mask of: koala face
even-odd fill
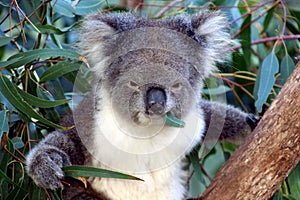
[[[197,76],[194,67],[181,58],[177,58],[172,55],[168,56],[163,52],[155,50],[144,50],[143,55],[126,55],[126,62],[122,61],[114,64],[109,68],[110,70],[106,73],[107,89],[111,95],[112,106],[118,114],[139,125],[146,126],[154,119],[160,118],[168,112],[170,112],[178,118],[184,117],[195,102],[196,100],[196,94],[200,94],[199,82],[201,81],[200,75]],[[142,61],[136,61],[137,56],[142,56]],[[136,59],[132,60],[131,61],[131,57]],[[146,58],[147,62],[143,62]],[[142,52],[139,49],[139,54]]]
[[[188,112],[188,109],[195,99],[187,97],[193,96],[193,90],[187,80],[177,72],[167,67],[157,66],[151,67],[141,66],[132,69],[125,74],[117,81],[116,86],[112,88],[112,100],[121,114],[130,117],[130,119],[139,124],[146,125],[149,121],[147,119],[161,117],[168,112],[170,112],[177,117],[180,118]]]

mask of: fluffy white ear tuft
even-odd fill
[[[103,47],[107,42],[108,36],[112,36],[115,32],[114,28],[107,24],[106,22],[102,21],[100,16],[96,15],[91,15],[93,16],[88,16],[84,21],[80,30],[79,47],[82,54],[88,57],[92,64],[96,64],[99,58],[101,59],[102,51]]]
[[[98,76],[103,73],[108,66],[107,61],[110,57],[109,52],[111,52],[111,48],[115,45],[114,42],[116,37],[116,33],[130,28],[129,25],[133,25],[136,19],[134,16],[128,13],[113,13],[105,14],[102,13],[98,14],[89,16],[83,21],[79,35],[80,36],[78,46],[80,51],[82,55],[86,56],[93,69],[93,70],[97,71]]]
[[[226,17],[219,11],[210,12],[208,11],[204,11],[191,16],[191,24],[195,32],[195,36],[201,43],[207,53],[206,59],[208,59],[208,65],[213,65],[217,62],[223,62],[227,59],[231,52],[231,47],[232,41],[228,29],[228,22]]]

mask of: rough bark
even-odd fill
[[[220,170],[209,186],[199,199],[204,200],[241,200],[250,200],[257,199],[262,200],[271,198],[280,186],[282,182],[300,161],[300,61],[291,76],[281,90],[279,94],[263,117],[253,133],[248,137],[246,141],[232,156],[228,161]]]

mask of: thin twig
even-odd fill
[[[224,77],[222,76],[220,76],[216,74],[213,74],[211,75],[217,78],[219,78],[227,82],[228,83],[229,83],[238,87],[242,90],[250,97],[253,99],[254,99],[254,96],[247,90],[241,85]]]
[[[300,39],[300,35],[282,35],[284,36],[279,36],[266,38],[254,41],[249,44],[253,45],[260,44],[260,43],[264,43],[272,41],[281,40],[291,40]],[[237,46],[232,48],[234,49],[232,50],[236,50],[242,48],[242,46]]]
[[[26,165],[24,161],[23,161],[11,152],[7,149],[7,146],[3,146],[3,150],[16,160],[24,165]]]
[[[38,10],[44,5],[52,1],[50,0],[46,0],[38,6],[37,7],[35,10],[36,11],[34,11],[27,16],[28,19],[32,17],[35,13],[37,10]],[[5,33],[6,33],[14,29],[20,25],[26,20],[24,19],[23,18],[22,22],[20,22],[16,24],[13,26],[11,25],[9,29],[2,31]]]
[[[280,0],[281,6],[282,4],[283,14],[283,26],[281,31],[281,35],[284,35],[286,27],[286,21],[287,17],[286,8],[284,2],[284,0]]]
[[[276,3],[267,9],[262,13],[260,14],[250,22],[244,26],[242,27],[241,28],[239,31],[232,36],[232,39],[236,38],[239,34],[242,34],[240,33],[244,31],[250,26],[252,25],[250,24],[254,24],[252,23],[258,20],[264,15],[270,11],[272,8],[273,10],[273,7],[277,6],[278,2]]]
[[[231,21],[229,24],[230,25],[234,23],[248,15],[253,13],[253,12],[266,5],[273,2],[273,0],[268,0],[270,1],[267,1],[257,5],[256,6],[255,8],[245,13],[239,17]],[[277,4],[276,2],[275,4]]]
[[[161,11],[157,13],[154,17],[155,18],[160,18],[170,9],[177,4],[182,2],[186,0],[176,0],[170,3],[164,8],[160,10]]]
[[[15,4],[16,7],[19,12],[20,10],[20,12],[29,24],[39,33],[40,33],[39,29],[30,21],[32,20],[29,20],[29,19],[24,12],[19,6],[17,2],[14,0]],[[20,20],[23,22],[25,21]]]

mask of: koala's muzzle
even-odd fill
[[[166,95],[163,89],[159,88],[151,88],[147,90],[146,95],[146,110],[147,114],[152,115],[160,115],[164,114],[165,107],[166,103]]]

